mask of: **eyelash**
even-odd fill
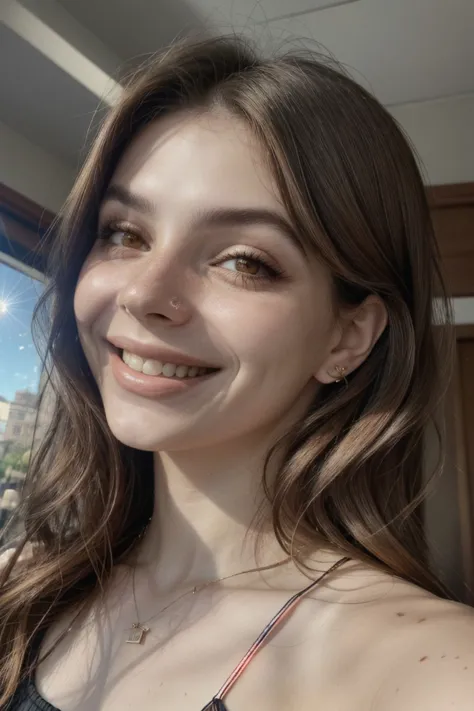
[[[218,262],[214,262],[215,267],[216,266],[230,260],[241,259],[245,259],[253,261],[266,270],[267,275],[252,275],[230,270],[225,270],[231,275],[233,280],[237,283],[256,286],[257,282],[273,282],[284,279],[287,276],[284,270],[264,258],[261,253],[254,250],[250,247],[237,247],[232,249],[224,256],[220,258]],[[98,238],[103,243],[107,244],[113,234],[120,232],[124,234],[129,234],[145,242],[138,232],[127,225],[110,222],[100,228]],[[133,248],[109,244],[109,246],[122,251],[131,249]]]
[[[247,285],[253,283],[254,286],[257,282],[272,282],[284,279],[286,275],[283,270],[266,259],[258,252],[249,247],[237,247],[232,249],[224,256],[220,258],[216,265],[221,264],[230,260],[242,259],[252,261],[265,269],[267,273],[266,275],[253,275],[227,270],[235,282],[240,282]]]

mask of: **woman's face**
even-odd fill
[[[324,367],[336,328],[330,278],[315,258],[305,255],[287,227],[289,220],[260,146],[245,125],[223,113],[200,115],[172,115],[149,125],[129,146],[114,175],[100,211],[99,237],[81,272],[75,296],[75,310],[81,342],[102,397],[108,422],[115,437],[129,446],[146,450],[183,450],[269,436],[290,424],[307,409],[319,386],[314,374]],[[218,369],[193,377],[198,365]],[[173,377],[173,365],[193,365],[191,371],[182,366]]]

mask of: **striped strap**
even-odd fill
[[[202,711],[226,711],[226,708],[222,701],[235,684],[252,660],[281,621],[285,619],[293,610],[302,599],[318,585],[321,581],[338,568],[350,560],[350,557],[344,557],[338,561],[315,581],[299,592],[292,596],[270,621],[261,633],[210,703]]]

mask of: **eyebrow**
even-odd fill
[[[113,184],[108,186],[102,201],[104,203],[108,201],[115,201],[119,202],[123,205],[142,213],[150,216],[156,213],[157,207],[154,202],[140,196],[117,184]]]
[[[306,255],[305,247],[293,228],[285,218],[274,211],[264,208],[236,208],[227,207],[200,210],[194,224],[207,227],[241,227],[257,225],[269,226],[275,229],[295,246],[302,254]],[[157,215],[157,204],[152,201],[130,191],[126,188],[117,184],[112,184],[107,188],[103,202],[109,201],[116,201],[147,216]]]

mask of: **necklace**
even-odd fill
[[[239,572],[223,577],[218,578],[196,586],[188,590],[161,609],[156,613],[143,622],[139,622],[140,618],[135,591],[135,572],[136,568],[134,566],[132,577],[132,589],[136,615],[136,621],[128,631],[129,633],[125,643],[132,644],[144,644],[147,635],[150,631],[150,627],[146,625],[188,595],[195,594],[215,584],[235,577],[256,572],[268,570],[282,566],[290,560],[290,556],[282,561],[262,567],[257,567]]]

